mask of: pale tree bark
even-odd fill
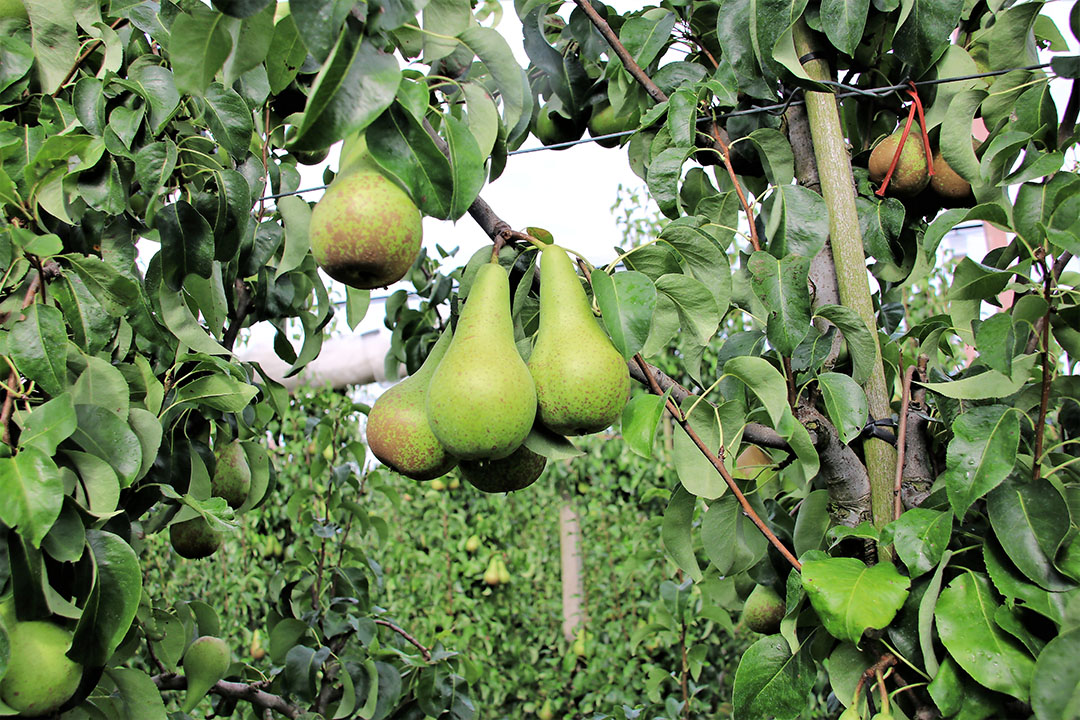
[[[580,628],[584,627],[587,618],[584,607],[583,563],[581,551],[581,535],[580,520],[576,510],[568,497],[564,497],[559,516],[563,620],[562,627],[564,637],[569,643],[574,640]]]

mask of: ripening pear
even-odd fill
[[[496,556],[497,564],[498,579],[500,584],[505,584],[510,582],[510,575],[504,560],[501,556]]]
[[[182,709],[184,713],[189,713],[216,683],[224,677],[230,665],[230,652],[225,642],[220,638],[209,636],[201,636],[191,643],[184,654],[182,662],[187,683],[187,689]]]
[[[553,431],[563,435],[586,434],[602,430],[618,419],[629,397],[630,380],[626,363],[594,318],[590,305],[567,252],[559,246],[549,244],[541,252],[540,320],[536,343],[528,364],[535,385],[541,423]]]
[[[497,459],[506,457],[520,446],[530,431],[536,416],[536,396],[532,378],[516,347],[510,311],[509,282],[507,271],[495,262],[479,267],[449,348],[436,369],[429,385],[426,402],[428,416],[433,432],[447,452],[463,460]]]
[[[197,516],[188,520],[172,524],[170,528],[170,539],[172,547],[181,557],[192,559],[200,559],[213,555],[222,544],[224,535],[210,524],[203,516]]]
[[[309,234],[312,253],[317,263],[330,277],[354,288],[369,289],[390,285],[403,277],[419,254],[422,238],[421,213],[407,194],[391,180],[367,164],[336,177],[311,213]]]
[[[786,610],[786,605],[773,588],[763,585],[757,585],[745,601],[742,613],[742,619],[748,628],[756,632],[764,634],[772,634],[778,631]]]
[[[76,693],[82,677],[82,666],[65,656],[72,644],[72,632],[47,621],[18,622],[7,626],[10,651],[7,670],[0,682],[0,699],[23,717],[35,717],[51,714],[65,704]]]
[[[460,473],[468,482],[481,491],[489,493],[502,493],[520,490],[532,484],[542,474],[547,462],[546,458],[521,445],[518,449],[505,458],[490,460],[462,461],[459,466]]]
[[[944,158],[939,150],[934,154],[933,159],[935,174],[930,181],[931,188],[937,195],[947,201],[956,202],[965,200],[972,196],[972,189],[970,184],[952,168]]]
[[[490,586],[495,586],[499,584],[500,580],[500,575],[497,560],[498,556],[493,556],[490,560],[483,576],[483,581]]]
[[[378,459],[397,472],[418,481],[432,480],[446,473],[456,464],[456,459],[447,453],[432,432],[425,407],[425,398],[431,378],[450,345],[452,334],[448,328],[440,337],[417,372],[390,388],[377,399],[368,416],[366,431],[368,445]]]
[[[243,446],[237,439],[219,446],[216,453],[216,467],[214,476],[211,482],[211,495],[225,499],[231,508],[235,509],[243,505],[249,493],[251,484],[251,472]]]
[[[913,124],[885,193],[891,196],[908,197],[916,195],[930,183],[925,149],[917,127]],[[880,141],[871,152],[868,165],[870,179],[875,182],[881,182],[886,175],[902,135],[902,129],[898,129],[891,135]]]

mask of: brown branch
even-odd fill
[[[232,350],[240,330],[243,326],[252,305],[250,291],[246,283],[238,277],[234,284],[237,300],[236,309],[230,323],[223,336],[222,344],[228,350]]]
[[[1051,378],[1050,343],[1050,317],[1053,310],[1051,299],[1053,284],[1056,279],[1055,271],[1057,263],[1053,268],[1048,266],[1044,259],[1043,263],[1044,275],[1044,295],[1047,305],[1046,315],[1041,319],[1042,325],[1042,366],[1041,393],[1033,456],[1032,479],[1037,480],[1041,477],[1042,461],[1042,455],[1049,402]]]
[[[852,448],[841,441],[838,432],[828,419],[815,408],[809,405],[799,405],[794,412],[796,419],[807,429],[820,459],[820,468],[816,482],[824,486],[829,495],[829,513],[836,524],[852,528],[872,518],[870,499],[870,481],[865,465]]]
[[[422,644],[414,637],[402,628],[387,620],[379,618],[374,620],[376,624],[391,629],[417,648],[421,653],[425,660],[430,662],[431,658],[430,650]]]
[[[1032,337],[1030,338],[1025,350],[1025,354],[1029,354],[1033,353],[1038,349],[1040,339],[1044,334],[1044,324],[1048,322],[1049,313],[1047,316],[1041,317],[1035,322]],[[1065,251],[1055,261],[1052,269],[1053,279],[1056,282],[1064,270],[1065,266],[1072,260],[1073,256],[1071,252]]]
[[[761,251],[754,216],[752,210],[732,165],[730,157],[730,148],[722,138],[717,125],[712,123],[710,133],[715,145],[719,148],[720,157],[734,186],[750,227],[750,241],[755,251]]]
[[[668,408],[675,419],[701,452],[710,462],[722,477],[727,485],[742,507],[744,513],[758,528],[765,537],[796,570],[801,570],[801,563],[776,536],[762,519],[758,516],[722,461],[691,427],[687,419],[669,397],[667,402]],[[649,386],[652,393],[662,395],[658,384],[653,380],[647,364],[638,355],[634,357],[644,374],[650,379]]]
[[[99,45],[104,41],[100,39],[95,39],[87,45],[86,49],[80,54],[56,90],[52,93],[52,97],[56,97],[61,91],[72,79],[80,66]],[[110,25],[111,29],[115,30],[128,22],[126,18],[119,18]]]
[[[904,472],[904,467],[907,433],[907,418],[911,395],[912,380],[916,369],[914,365],[907,369],[904,375],[902,387],[902,397],[897,430],[897,458],[894,488],[894,519],[899,519],[903,511],[901,494]]]
[[[622,62],[628,72],[646,91],[655,102],[660,103],[669,100],[666,95],[639,66],[605,20],[601,18],[588,0],[574,0],[576,5],[583,11]]]
[[[243,683],[220,680],[208,691],[224,698],[240,700],[250,703],[253,707],[259,710],[276,712],[294,720],[305,714],[303,709],[289,703],[282,697],[265,692],[256,684]],[[162,673],[151,678],[158,690],[182,690],[187,688],[187,677],[173,673]]]
[[[876,681],[878,675],[887,668],[894,666],[897,662],[897,658],[891,653],[886,653],[876,662],[864,671],[859,679],[854,692],[854,696],[857,700],[865,683],[869,680]]]
[[[903,465],[903,477],[901,487],[901,497],[904,509],[910,509],[920,506],[929,495],[930,489],[937,474],[934,470],[926,430],[929,421],[925,402],[926,388],[921,386],[913,386],[907,414],[905,438],[905,455]],[[928,363],[928,356],[920,355],[917,362],[916,376],[920,382],[925,381]]]

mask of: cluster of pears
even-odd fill
[[[968,199],[972,194],[971,185],[947,163],[939,150],[934,151],[932,158],[934,175],[929,175],[926,151],[916,129],[912,128],[903,147],[886,191],[888,195],[903,198],[916,196],[928,187],[944,202],[959,203]],[[903,128],[898,129],[877,143],[871,151],[868,167],[870,180],[878,184],[885,179],[903,134]]]
[[[0,608],[0,618],[8,634],[9,652],[7,669],[0,679],[0,699],[23,717],[37,717],[52,714],[70,700],[80,685],[84,668],[65,655],[71,647],[73,635],[70,631],[49,621],[33,621],[19,622],[15,617],[13,603],[9,597]]]
[[[483,576],[484,583],[493,587],[502,584],[506,584],[510,582],[510,575],[507,567],[501,555],[495,554],[491,558]]]
[[[416,260],[422,244],[421,213],[406,193],[382,173],[367,153],[363,136],[352,139],[342,153],[342,170],[330,185],[313,210],[309,226],[309,237],[312,253],[318,265],[332,278],[357,289],[371,289],[389,285],[401,279]]]
[[[453,336],[444,332],[419,371],[383,394],[368,413],[367,442],[375,456],[396,471],[418,481],[438,477],[457,465],[463,478],[484,492],[508,492],[526,487],[541,475],[547,460],[522,444],[537,420],[553,432],[567,436],[602,431],[618,418],[629,396],[630,380],[625,362],[595,320],[587,297],[565,249],[550,243],[541,249],[540,322],[535,345],[527,365],[518,353],[510,311],[509,282],[506,270],[495,261],[479,267]]]
[[[224,498],[229,506],[235,510],[243,505],[251,489],[251,470],[242,444],[235,440],[219,443],[215,450],[216,466],[211,482],[211,496]],[[223,543],[223,533],[199,515],[190,519],[175,523],[170,526],[170,540],[173,550],[182,557],[190,559],[200,559],[213,555]]]

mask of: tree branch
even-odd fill
[[[628,72],[646,91],[655,102],[659,103],[667,101],[667,96],[649,77],[636,62],[608,24],[596,11],[588,0],[574,0],[576,5],[581,9],[604,38],[621,61]]]
[[[210,688],[209,692],[225,698],[246,701],[258,710],[276,712],[293,720],[305,714],[303,709],[289,703],[282,697],[265,692],[255,684],[219,680],[215,685]],[[158,690],[182,690],[187,688],[186,677],[173,673],[162,673],[151,678]]]
[[[425,660],[430,662],[431,658],[430,650],[423,645],[414,637],[402,628],[391,622],[381,618],[377,618],[374,623],[391,629],[413,645],[420,651]]]
[[[711,126],[710,134],[719,153],[722,162],[728,173],[744,211],[750,228],[750,242],[756,252],[761,250],[757,233],[756,225],[752,211],[743,189],[732,165],[730,148],[725,142],[718,129],[718,125],[714,122]]]
[[[904,471],[905,453],[907,437],[907,424],[911,393],[912,382],[916,367],[911,365],[906,371],[903,378],[902,395],[897,432],[897,453],[896,470],[894,484],[894,519],[899,519],[903,511],[901,494]]]
[[[56,90],[52,94],[53,97],[58,96],[61,91],[72,79],[80,66],[86,59],[104,40],[99,39],[95,39],[87,45],[86,49],[80,54]],[[119,18],[110,25],[111,29],[115,30],[128,22],[127,18]]]
[[[7,388],[8,388],[0,415],[0,438],[4,444],[11,445],[10,430],[10,420],[14,408],[15,392],[14,388],[18,380],[17,372],[12,368],[8,378]],[[37,293],[43,288],[45,274],[52,276],[58,270],[58,266],[50,261],[46,265],[39,268],[28,286],[21,305],[21,310],[26,310],[33,301]]]
[[[807,428],[820,458],[820,470],[817,480],[824,485],[829,494],[831,515],[836,524],[852,528],[871,518],[870,493],[870,481],[865,467],[856,453],[841,441],[835,427],[821,413],[811,406],[801,405],[794,410],[795,418]]]
[[[903,476],[901,486],[901,497],[904,509],[910,509],[920,506],[929,494],[937,473],[934,470],[926,430],[929,421],[925,401],[926,388],[920,385],[912,388],[911,400],[907,411],[905,441],[905,455],[903,463]],[[927,355],[919,355],[916,374],[920,382],[925,380],[928,361]]]
[[[222,344],[228,350],[232,350],[240,330],[243,326],[251,307],[251,301],[250,290],[245,282],[238,278],[234,284],[237,299],[235,312],[228,327],[223,336]]]

